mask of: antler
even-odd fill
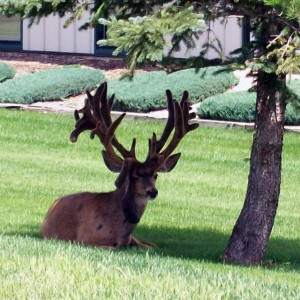
[[[107,82],[100,84],[93,97],[88,90],[87,93],[87,98],[84,107],[79,110],[75,110],[74,115],[76,121],[75,128],[71,134],[69,139],[73,142],[76,142],[81,133],[86,130],[91,130],[91,138],[93,139],[96,135],[105,148],[102,152],[104,160],[109,169],[114,172],[120,172],[123,164],[123,159],[129,158],[136,160],[135,150],[136,140],[133,138],[131,149],[128,151],[119,143],[115,135],[115,131],[122,121],[126,114],[124,113],[112,122],[111,114],[110,113],[114,99],[114,95],[109,99],[107,99]],[[115,152],[115,149],[121,154],[122,158]],[[82,116],[80,119],[80,112]]]
[[[154,155],[162,157],[163,162],[167,160],[178,145],[183,137],[189,132],[198,128],[199,124],[189,124],[190,120],[195,118],[196,114],[190,111],[191,108],[188,99],[189,95],[187,91],[183,92],[182,100],[179,102],[173,99],[172,94],[170,90],[166,90],[167,101],[168,105],[168,119],[161,137],[158,141],[156,138],[156,134],[154,132],[152,138],[149,142],[149,150],[147,159],[151,159]],[[165,145],[174,129],[174,133],[169,143],[165,148]]]
[[[115,135],[116,130],[126,115],[125,112],[113,121],[111,117],[111,109],[113,104],[114,96],[107,100],[107,83],[102,83],[93,96],[87,91],[87,98],[84,107],[79,110],[75,110],[74,115],[76,121],[75,128],[71,134],[70,138],[72,142],[76,142],[80,134],[86,130],[91,130],[91,139],[97,135],[105,150],[102,151],[102,155],[107,166],[112,172],[121,172],[123,166],[124,160],[130,160],[131,162],[137,162],[135,151],[136,139],[133,139],[130,150],[125,149],[118,141]],[[196,114],[190,112],[190,106],[188,100],[188,92],[184,91],[181,102],[174,100],[171,91],[166,90],[168,111],[169,115],[164,129],[160,139],[157,140],[155,132],[149,142],[149,149],[146,163],[151,162],[160,167],[163,163],[176,157],[176,162],[179,158],[180,154],[171,155],[182,139],[188,132],[197,128],[199,124],[189,124],[190,120],[196,117]],[[168,144],[166,144],[174,130],[173,136]],[[116,154],[116,149],[120,155]]]

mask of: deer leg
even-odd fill
[[[137,239],[132,236],[130,236],[130,240],[128,246],[133,246],[147,248],[156,246],[155,244],[148,242],[143,241],[143,242],[138,241]]]

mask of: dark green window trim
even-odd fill
[[[250,20],[248,18],[244,17],[243,19],[242,28],[242,44],[243,46],[247,45],[250,41]]]

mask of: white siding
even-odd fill
[[[47,51],[53,51],[55,52],[60,51],[60,45],[59,41],[60,33],[60,22],[59,18],[56,17],[58,16],[51,15],[44,19],[44,46]]]
[[[67,17],[61,18],[57,15],[52,15],[41,19],[39,23],[35,23],[30,27],[28,27],[29,21],[24,19],[23,26],[23,50],[37,51],[64,52],[92,54],[94,54],[94,29],[90,28],[86,30],[79,31],[78,29],[88,18],[88,13],[86,13],[82,19],[74,22],[65,29],[63,26]]]
[[[45,20],[43,19],[37,24],[39,25],[32,25],[29,29],[29,22],[26,20],[24,20],[23,25],[23,50],[37,50],[44,51],[45,47],[44,30],[45,24]]]
[[[60,51],[63,52],[67,52],[74,53],[76,52],[75,41],[76,34],[75,29],[76,28],[75,24],[70,24],[69,26],[65,28],[60,31]],[[64,24],[67,18],[68,17],[65,17],[61,19],[61,27]]]
[[[78,28],[89,18],[87,12],[81,20],[77,20],[65,28],[63,26],[68,16],[61,18],[57,15],[52,15],[45,18],[41,19],[39,23],[28,27],[29,21],[24,19],[23,28],[23,50],[63,52],[75,53],[94,54],[94,29],[90,28],[86,30],[79,31]],[[210,23],[210,31],[204,32],[196,42],[197,46],[195,49],[187,49],[183,44],[180,51],[176,52],[173,56],[178,58],[198,56],[203,49],[203,45],[208,42],[213,43],[218,48],[221,53],[211,48],[206,55],[206,59],[219,58],[220,54],[224,57],[230,56],[230,52],[242,45],[242,28],[241,24],[242,18],[238,16],[231,16],[223,23],[219,20]],[[217,44],[220,43],[221,47]]]
[[[209,25],[210,29],[200,35],[196,43],[196,48],[192,49],[188,49],[182,44],[180,51],[176,52],[173,56],[179,58],[199,56],[200,52],[203,51],[203,45],[208,42],[214,45],[217,49],[217,51],[211,47],[205,57],[209,59],[220,58],[220,55],[224,57],[229,57],[231,52],[236,49],[242,46],[242,18],[238,16],[229,16],[225,23],[220,20],[216,20]]]

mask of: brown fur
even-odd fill
[[[150,243],[142,243],[133,238],[131,234],[136,227],[136,224],[132,223],[126,219],[122,202],[123,197],[127,192],[127,187],[125,183],[120,188],[108,193],[91,193],[87,192],[69,195],[56,200],[50,208],[46,216],[46,218],[42,226],[42,236],[46,239],[58,239],[102,247],[116,247],[132,245],[149,247]],[[129,200],[133,209],[137,211],[138,222],[142,216],[149,200],[148,191],[155,190],[155,178],[153,174],[151,177],[136,177],[133,184],[133,192],[135,196],[131,195]]]

